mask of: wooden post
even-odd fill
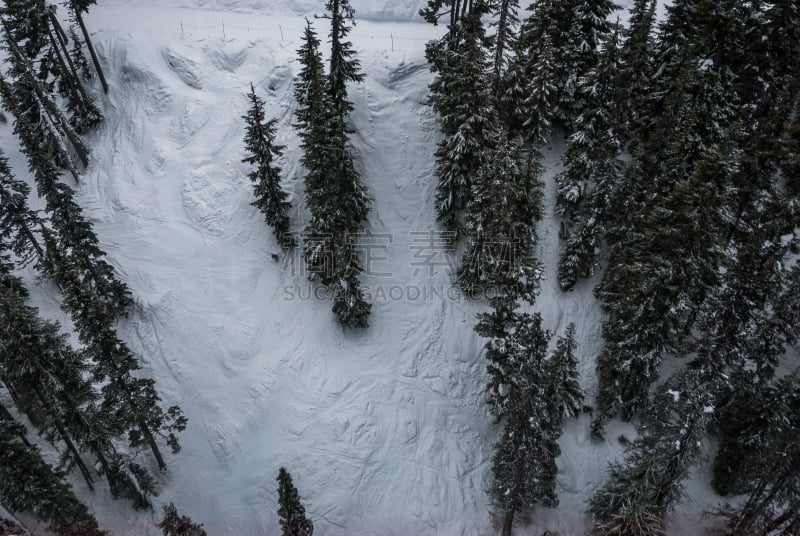
[[[77,21],[80,27],[87,45],[104,92],[106,95],[108,92],[108,86],[101,66],[99,60],[92,43],[91,39],[80,12],[77,8],[73,6]]]
[[[390,34],[391,44],[391,50],[394,51],[394,47],[393,34]]]
[[[280,24],[279,27],[281,35],[281,40],[284,41],[284,35],[282,30],[282,26]]]

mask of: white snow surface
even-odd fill
[[[304,20],[299,16],[312,2],[208,0],[148,1],[102,0],[87,18],[110,84],[108,97],[94,90],[107,120],[88,140],[93,150],[89,167],[75,190],[115,268],[132,290],[138,304],[119,332],[141,359],[144,374],[156,378],[165,405],[179,404],[190,420],[178,455],[170,455],[154,513],[132,511],[127,503],[110,499],[102,481],[93,495],[74,477],[75,490],[93,507],[102,525],[116,535],[155,535],[160,506],[168,501],[205,526],[210,535],[279,535],[275,476],[282,465],[290,470],[319,536],[473,536],[494,534],[487,504],[491,450],[500,430],[485,410],[483,342],[472,330],[476,314],[487,307],[452,294],[450,272],[438,266],[435,276],[419,266],[414,233],[435,230],[433,152],[438,138],[436,117],[424,103],[431,75],[424,60],[424,43],[444,30],[421,23],[359,21],[352,38],[367,76],[363,84],[352,86],[354,141],[365,182],[373,199],[369,230],[389,245],[371,266],[376,273],[363,280],[376,297],[369,330],[345,331],[336,323],[327,300],[304,299],[312,287],[303,273],[294,273],[252,200],[242,146],[247,91],[251,80],[279,125],[278,141],[288,147],[281,163],[295,205],[290,216],[298,229],[306,222],[297,136],[292,127],[292,81],[299,68],[294,58]],[[521,518],[517,534],[540,534],[546,527],[563,535],[582,534],[588,526],[585,501],[604,476],[607,462],[622,456],[617,436],[635,437],[634,425],[611,422],[606,443],[592,444],[586,415],[567,424],[560,445],[557,509],[538,508],[530,522]],[[564,144],[557,142],[546,153],[546,209],[536,250],[546,275],[537,305],[547,328],[560,335],[569,322],[576,322],[583,383],[593,401],[601,316],[591,292],[594,281],[583,281],[574,292],[562,293],[555,282],[558,242],[554,182]],[[690,497],[676,516],[674,534],[691,535],[711,495],[704,468],[689,484]],[[52,287],[25,272],[41,313],[69,325]],[[8,125],[2,125],[0,135],[18,176],[28,176]],[[387,19],[417,2],[364,1]],[[429,294],[412,300],[413,286]],[[328,31],[322,20],[314,22],[322,36]]]

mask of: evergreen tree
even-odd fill
[[[747,500],[733,511],[727,513],[728,520],[727,535],[749,534],[768,535],[788,535],[796,533],[800,526],[800,492],[798,486],[800,479],[800,451],[797,440],[800,435],[800,421],[798,417],[800,405],[800,385],[796,373],[779,380],[773,387],[764,391],[760,406],[765,413],[766,420],[758,426],[760,434],[752,437],[755,441],[755,446],[763,457],[758,458],[755,467],[745,467],[753,479]],[[752,454],[745,449],[738,451],[746,456]]]
[[[545,398],[548,402],[548,408],[549,414],[556,422],[579,415],[584,398],[584,393],[578,380],[578,361],[575,355],[577,344],[575,340],[575,324],[570,322],[563,337],[559,337],[554,351],[546,363],[546,381]]]
[[[579,81],[579,90],[585,103],[582,114],[577,118],[575,132],[571,137],[566,151],[562,159],[566,169],[555,178],[558,188],[558,213],[570,216],[581,203],[590,187],[604,181],[607,186],[613,186],[614,178],[620,167],[617,157],[620,151],[618,135],[614,132],[614,126],[618,120],[619,110],[614,101],[616,90],[615,82],[619,69],[619,31],[617,27],[610,37],[603,45],[602,55],[596,67],[588,72],[586,77]]]
[[[648,114],[647,105],[653,77],[654,47],[653,31],[655,23],[656,0],[634,0],[630,13],[628,26],[623,30],[623,41],[620,51],[620,63],[616,83],[617,91],[614,98],[620,112],[617,129],[622,133],[623,139],[627,141],[636,139],[639,131],[647,121]]]
[[[48,524],[51,531],[59,536],[102,536],[108,534],[98,528],[97,522],[85,505],[76,498],[71,489],[42,459],[37,448],[31,446],[24,441],[24,429],[16,423],[0,419],[0,502],[12,512],[27,512],[40,521]]]
[[[541,184],[539,180],[541,169],[537,156],[526,155],[520,141],[510,141],[501,134],[495,151],[485,158],[486,162],[474,178],[471,197],[467,207],[466,228],[470,238],[458,271],[459,285],[469,294],[493,292],[533,300],[533,292],[540,275],[540,269],[533,256],[533,248],[535,240],[535,223],[541,216]]]
[[[93,62],[94,67],[102,86],[104,93],[108,93],[108,86],[101,66],[93,45],[90,35],[83,19],[83,14],[88,13],[90,7],[96,4],[96,0],[66,0],[65,4],[70,11],[73,18],[78,25],[80,29]],[[75,52],[75,62],[86,61],[81,59],[83,55],[78,48]]]
[[[302,77],[295,89],[299,105],[297,119],[304,145],[303,161],[308,171],[305,181],[307,204],[311,213],[311,219],[307,225],[304,252],[308,268],[312,275],[318,276],[333,296],[333,310],[341,324],[347,327],[366,327],[371,305],[367,303],[360,288],[359,276],[362,269],[354,243],[354,237],[360,232],[367,217],[369,199],[355,165],[353,151],[349,138],[351,131],[347,123],[347,117],[353,107],[347,96],[347,82],[360,82],[364,78],[350,42],[346,40],[353,17],[353,11],[347,0],[330,0],[326,6],[331,20],[331,53],[330,70],[325,78],[323,98],[318,100],[319,80],[318,41],[310,27],[306,31],[304,44],[299,51],[303,68]]]
[[[94,477],[82,458],[82,451],[92,455],[108,480],[114,498],[124,497],[131,500],[135,508],[148,508],[150,504],[149,496],[154,494],[154,482],[146,470],[127,456],[117,452],[113,442],[125,431],[111,425],[97,404],[98,394],[88,378],[90,366],[84,355],[74,350],[60,333],[58,324],[43,320],[38,315],[38,311],[24,303],[28,293],[19,279],[10,275],[10,264],[0,258],[0,293],[0,317],[3,321],[0,333],[0,379],[13,393],[18,406],[50,441],[60,440],[66,448],[62,457],[63,466],[78,468],[89,486],[93,490]]]
[[[559,263],[559,283],[563,289],[568,290],[574,286],[578,278],[590,276],[594,268],[607,223],[610,201],[618,185],[622,164],[620,159],[621,147],[619,136],[614,127],[618,122],[620,110],[614,102],[616,89],[615,80],[619,66],[618,47],[618,32],[616,29],[604,46],[596,69],[591,69],[585,78],[581,80],[580,88],[585,104],[583,112],[576,120],[576,131],[570,138],[564,157],[565,170],[556,177],[558,188],[558,212],[569,217],[572,223]]]
[[[595,293],[609,314],[604,326],[605,348],[599,359],[598,371],[600,379],[595,431],[599,430],[600,422],[622,409],[623,418],[628,419],[646,404],[649,386],[657,379],[660,360],[665,351],[679,351],[684,336],[691,328],[698,307],[717,280],[719,264],[724,256],[720,238],[725,235],[730,217],[732,188],[743,154],[736,148],[742,131],[733,120],[735,104],[727,100],[726,76],[713,66],[695,63],[687,68],[677,84],[682,87],[670,99],[670,114],[673,124],[660,143],[669,145],[664,162],[638,162],[637,172],[656,172],[655,178],[641,197],[642,206],[635,206],[624,227],[610,231],[623,237],[610,248],[608,267]],[[638,194],[622,186],[620,190],[634,196]],[[607,214],[619,214],[612,203]]]
[[[494,514],[502,524],[502,535],[510,535],[515,514],[538,505],[555,506],[558,501],[554,491],[557,471],[555,460],[560,451],[556,440],[562,431],[550,415],[545,395],[547,381],[545,369],[546,352],[550,335],[542,329],[540,314],[520,313],[512,299],[498,298],[493,303],[494,311],[480,315],[475,331],[489,339],[486,345],[490,381],[487,392],[491,413],[504,421],[504,430],[493,457],[493,482],[490,489]]]
[[[93,489],[93,478],[73,440],[74,428],[82,425],[84,420],[79,408],[94,402],[95,394],[85,375],[87,368],[80,355],[68,346],[64,336],[60,334],[58,325],[38,318],[38,311],[25,305],[24,301],[27,295],[20,281],[7,275],[0,279],[0,381],[13,390],[18,406],[30,416],[32,421],[49,440],[60,439],[66,447],[62,460],[65,466],[78,467],[89,488]]]
[[[81,266],[84,278],[91,284],[99,298],[113,305],[116,315],[123,315],[132,302],[129,291],[123,283],[117,279],[111,266],[105,259],[105,254],[99,247],[98,240],[74,199],[73,191],[60,181],[60,174],[56,164],[65,160],[66,154],[59,142],[58,138],[45,119],[46,114],[31,87],[31,80],[20,76],[12,85],[0,79],[0,93],[4,106],[15,114],[14,131],[20,139],[22,152],[27,157],[29,170],[36,182],[38,195],[44,198],[50,222],[57,235],[60,246],[71,255]],[[12,73],[27,67],[14,64]]]
[[[42,257],[44,253],[39,239],[34,234],[42,222],[38,215],[29,208],[27,202],[30,190],[26,183],[14,178],[2,149],[0,149],[0,204],[3,208],[0,214],[0,243],[6,244],[9,250],[15,254],[22,262],[30,262],[35,256]]]
[[[614,462],[610,466],[606,483],[597,490],[591,499],[589,510],[594,520],[593,535],[602,536],[635,534],[639,536],[660,536],[665,534],[665,517],[684,495],[682,483],[692,465],[699,460],[703,436],[714,410],[713,399],[717,385],[724,377],[708,369],[698,368],[681,375],[672,383],[660,389],[655,398],[655,406],[641,437],[630,446],[624,464]]]
[[[545,144],[552,133],[553,123],[560,90],[556,80],[556,62],[552,35],[541,18],[550,5],[545,3],[536,3],[531,7],[539,10],[523,22],[515,45],[514,54],[504,85],[505,89],[498,99],[500,112],[512,135],[522,135],[536,147]]]
[[[174,454],[180,450],[176,434],[184,429],[187,421],[176,405],[164,411],[159,405],[160,398],[156,392],[154,380],[135,376],[140,367],[134,355],[123,341],[119,339],[114,328],[114,312],[110,305],[98,299],[92,290],[81,278],[81,271],[71,257],[64,254],[49,234],[45,234],[46,259],[45,270],[60,287],[63,298],[62,306],[70,315],[87,354],[92,362],[90,370],[95,381],[102,382],[100,410],[109,429],[127,433],[129,445],[133,448],[147,447],[152,451],[160,468],[165,471],[166,463],[156,442],[156,436],[163,436]]]
[[[519,7],[519,0],[500,0],[494,7],[492,13],[497,19],[497,29],[493,39],[494,48],[493,61],[493,71],[492,82],[493,94],[495,98],[499,98],[503,81],[508,63],[508,56],[514,47],[514,41],[515,29],[519,22],[517,14]]]
[[[469,201],[473,178],[483,165],[486,154],[495,148],[498,137],[496,112],[489,93],[489,64],[483,44],[485,37],[484,28],[479,16],[475,15],[463,20],[460,31],[461,41],[458,49],[445,51],[447,67],[441,76],[447,77],[447,82],[441,90],[446,91],[434,104],[441,117],[444,137],[437,146],[435,172],[439,180],[436,193],[437,219],[447,230],[457,232],[461,228],[460,216]]]
[[[249,154],[242,161],[257,166],[248,176],[254,185],[254,192],[256,199],[252,204],[264,213],[268,224],[273,227],[277,239],[283,246],[291,246],[293,241],[289,233],[289,222],[288,211],[291,205],[288,201],[288,195],[280,186],[280,170],[274,162],[281,156],[284,147],[275,144],[276,123],[275,119],[265,123],[264,101],[257,96],[251,82],[251,91],[248,96],[251,106],[244,118],[246,123],[245,147]]]
[[[198,524],[192,521],[189,517],[180,515],[173,503],[163,506],[164,515],[162,519],[156,526],[162,530],[164,536],[208,536],[202,524]]]
[[[305,516],[305,509],[300,500],[300,496],[292,481],[291,475],[285,468],[281,467],[277,478],[278,484],[279,507],[278,514],[280,518],[281,532],[282,536],[313,536],[313,523]]]

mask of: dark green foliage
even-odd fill
[[[51,226],[55,232],[59,246],[70,255],[81,266],[82,277],[100,299],[112,306],[115,315],[124,315],[132,301],[127,286],[117,278],[112,267],[105,259],[105,253],[100,249],[97,237],[74,199],[73,191],[60,181],[60,173],[56,165],[68,158],[55,133],[45,118],[47,114],[41,106],[27,80],[20,78],[12,84],[0,82],[0,93],[5,107],[15,114],[14,131],[20,139],[23,154],[27,157],[29,170],[36,182],[38,195],[44,198]],[[12,65],[12,73],[25,66]]]
[[[434,108],[439,112],[444,136],[437,146],[435,174],[438,178],[436,197],[437,219],[446,229],[458,232],[461,227],[460,217],[470,198],[473,178],[485,163],[487,154],[495,148],[498,138],[496,112],[489,93],[489,63],[483,44],[485,34],[482,22],[478,16],[470,16],[460,25],[457,33],[450,37],[455,43],[437,50],[437,56],[433,61],[439,75],[438,85],[431,88],[434,93],[431,98]]]
[[[584,394],[579,382],[578,362],[575,352],[577,345],[575,338],[575,323],[569,323],[563,337],[559,337],[554,351],[546,363],[546,370],[547,386],[544,397],[548,404],[548,410],[551,417],[558,422],[568,418],[578,416],[583,404]]]
[[[305,229],[304,257],[310,274],[319,278],[331,293],[334,303],[333,310],[342,325],[357,328],[366,327],[371,306],[366,301],[360,288],[359,275],[362,269],[354,243],[355,237],[361,232],[369,211],[369,199],[355,164],[347,117],[353,106],[347,98],[347,83],[361,81],[363,77],[350,43],[345,40],[349,32],[348,21],[352,21],[353,11],[346,0],[331,0],[327,5],[332,26],[331,33],[332,58],[328,75],[324,79],[318,40],[309,23],[304,36],[304,43],[298,51],[302,68],[294,89],[298,104],[296,116],[304,151],[302,161],[307,171],[305,182],[306,201],[312,216]]]
[[[556,61],[554,55],[553,41],[551,35],[542,29],[540,20],[533,16],[525,20],[521,26],[519,36],[515,44],[514,53],[504,83],[504,92],[497,99],[501,116],[512,135],[520,135],[537,147],[547,143],[553,128],[552,124],[559,95],[555,77]]]
[[[41,224],[39,216],[28,207],[27,201],[30,191],[29,187],[23,182],[14,177],[8,165],[8,160],[0,148],[0,206],[2,210],[0,214],[0,241],[19,259],[23,262],[28,262],[43,253],[39,240],[34,234]]]
[[[355,52],[347,38],[351,28],[348,22],[353,23],[354,17],[354,11],[347,0],[327,0],[326,9],[331,20],[331,29],[330,38],[331,48],[330,65],[328,74],[327,89],[330,100],[329,109],[333,120],[341,124],[336,126],[344,133],[346,129],[344,124],[346,117],[353,109],[352,103],[347,98],[347,84],[351,82],[360,82],[364,79],[359,60],[355,58]]]
[[[560,452],[557,442],[560,432],[560,419],[554,419],[549,410],[546,393],[550,387],[545,362],[550,334],[542,329],[540,315],[517,312],[515,303],[507,299],[495,299],[493,312],[480,315],[475,331],[489,339],[486,345],[486,357],[489,361],[488,370],[490,377],[487,393],[491,413],[504,421],[504,431],[496,447],[492,465],[493,479],[490,490],[494,514],[503,524],[502,534],[509,534],[515,514],[538,505],[555,506],[558,502],[555,492],[555,480],[557,472],[555,461]]]
[[[656,0],[635,0],[631,8],[629,25],[623,30],[623,41],[620,51],[621,59],[617,75],[616,86],[617,91],[613,101],[619,108],[621,115],[617,117],[619,129],[626,141],[634,139],[646,122],[648,115],[647,104],[654,74],[654,45],[653,32],[655,21]]]
[[[164,536],[208,536],[202,525],[194,522],[187,516],[181,516],[172,502],[163,507],[164,515],[162,519],[156,526],[162,530]]]
[[[682,483],[692,465],[699,460],[702,438],[714,410],[712,399],[723,377],[700,367],[678,376],[673,382],[660,389],[655,397],[653,409],[642,436],[630,446],[624,463],[610,463],[607,481],[595,493],[590,501],[589,510],[594,520],[593,535],[605,536],[634,534],[638,536],[664,536],[665,532],[665,517],[684,495]]]
[[[786,535],[795,534],[800,526],[800,486],[800,448],[797,440],[800,435],[800,386],[796,373],[779,380],[762,391],[755,400],[756,408],[746,408],[747,414],[742,433],[734,433],[741,442],[738,446],[729,442],[722,445],[714,468],[715,486],[724,486],[725,491],[749,491],[748,498],[735,509],[723,513],[728,519],[726,535],[753,534],[765,535],[772,534]],[[743,474],[734,474],[730,471],[743,471]],[[765,419],[761,422],[755,421],[759,416]]]
[[[24,429],[18,424],[0,419],[0,500],[4,506],[13,512],[26,512],[48,525],[57,536],[104,536],[106,532],[99,529],[96,521],[85,505],[78,501],[71,489],[41,458],[37,448],[25,444],[23,439]]]
[[[273,227],[276,237],[281,245],[291,246],[293,242],[289,232],[289,222],[288,211],[291,205],[287,200],[289,195],[282,189],[280,182],[280,169],[274,161],[281,156],[284,147],[275,144],[276,120],[265,122],[264,101],[256,95],[254,88],[251,83],[251,92],[247,95],[252,104],[244,118],[246,122],[245,148],[249,154],[242,161],[257,167],[248,176],[254,185],[254,193],[256,200],[252,204],[263,212],[269,225]]]
[[[278,483],[278,497],[279,507],[278,514],[280,518],[281,532],[282,536],[313,536],[313,523],[305,516],[305,509],[301,502],[299,494],[292,481],[291,474],[284,468],[280,468],[277,479]]]
[[[466,228],[469,239],[458,273],[459,284],[468,295],[499,294],[523,298],[531,302],[540,277],[540,267],[533,257],[533,248],[535,240],[535,222],[541,217],[541,184],[538,178],[541,172],[538,155],[526,154],[520,141],[510,141],[503,135],[496,141],[497,149],[485,156],[485,162],[475,175],[466,217]]]
[[[492,79],[493,95],[499,99],[502,86],[509,60],[509,56],[514,49],[515,39],[515,29],[519,22],[518,16],[519,0],[501,0],[495,3],[492,13],[497,19],[495,35],[493,41],[494,48],[493,61],[493,74]]]
[[[176,434],[186,427],[186,419],[176,405],[164,411],[159,405],[160,398],[156,392],[154,380],[135,375],[140,368],[135,357],[127,346],[117,335],[114,326],[114,311],[110,304],[99,299],[81,277],[81,271],[71,257],[65,255],[52,238],[45,234],[46,254],[45,270],[60,287],[63,298],[62,306],[71,316],[80,340],[85,346],[85,351],[91,362],[91,373],[95,381],[102,382],[100,410],[103,414],[104,424],[116,434],[126,433],[131,448],[150,448],[162,470],[167,467],[155,440],[156,436],[163,436],[174,454],[180,450]]]
[[[684,80],[687,85],[701,87],[683,94],[670,135],[661,142],[673,141],[667,162],[656,164],[659,169],[641,209],[628,216],[627,231],[622,240],[610,248],[608,267],[596,292],[609,316],[603,327],[606,344],[599,360],[598,372],[600,376],[598,402],[601,418],[611,417],[619,408],[627,420],[646,404],[649,386],[657,379],[659,366],[663,352],[678,350],[699,305],[716,282],[720,263],[724,254],[719,238],[725,235],[731,212],[731,192],[733,180],[739,172],[742,153],[736,148],[739,132],[733,124],[726,133],[721,126],[730,119],[732,105],[724,100],[721,80],[714,67],[706,66]]]
[[[597,255],[603,240],[610,215],[608,211],[618,186],[622,167],[620,138],[614,127],[619,121],[620,109],[615,102],[616,78],[619,69],[618,30],[616,28],[604,46],[596,68],[590,69],[586,77],[580,81],[579,90],[585,104],[582,113],[575,121],[575,132],[570,138],[567,149],[562,159],[565,165],[565,170],[556,177],[558,188],[558,213],[569,217],[568,237],[561,253],[558,276],[561,287],[566,290],[571,289],[580,277],[588,277],[594,270],[597,263]]]

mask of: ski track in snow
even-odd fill
[[[492,446],[499,433],[484,405],[485,366],[481,340],[472,330],[476,314],[487,306],[456,299],[375,300],[370,329],[348,333],[337,325],[326,300],[286,299],[293,284],[306,294],[311,287],[302,273],[293,273],[259,212],[251,206],[252,190],[242,158],[243,119],[250,80],[267,103],[268,116],[279,119],[278,142],[288,147],[282,161],[287,189],[293,197],[292,223],[300,228],[306,221],[297,135],[291,126],[293,109],[292,83],[298,67],[294,58],[303,22],[299,17],[225,12],[226,38],[214,29],[181,33],[181,22],[216,24],[221,12],[137,6],[137,1],[103,1],[88,17],[111,88],[107,98],[94,91],[105,110],[106,122],[88,139],[94,153],[76,194],[111,261],[138,301],[131,317],[120,324],[120,334],[141,358],[143,373],[156,378],[165,405],[179,404],[189,419],[179,455],[171,456],[154,514],[132,511],[124,501],[111,501],[102,481],[93,497],[74,477],[74,485],[96,512],[102,525],[117,535],[154,535],[161,504],[171,501],[215,535],[279,535],[275,476],[281,465],[290,470],[319,536],[492,535],[486,495]],[[367,76],[364,84],[352,86],[354,141],[366,185],[373,200],[368,229],[377,236],[391,235],[386,261],[375,263],[376,271],[393,271],[392,276],[366,275],[363,282],[373,291],[417,285],[447,290],[451,275],[440,268],[433,277],[416,265],[413,233],[435,228],[433,153],[438,138],[436,118],[425,102],[430,75],[424,57],[424,42],[443,31],[424,24],[359,22],[352,38]],[[576,323],[583,382],[591,404],[595,387],[595,354],[600,345],[600,313],[590,291],[595,281],[582,282],[575,291],[563,294],[555,282],[558,242],[553,178],[564,146],[558,142],[546,153],[545,210],[536,251],[546,275],[536,309],[542,312],[545,327],[560,335],[570,321]],[[517,534],[538,534],[547,527],[564,535],[579,534],[589,525],[583,510],[591,490],[603,477],[607,461],[620,456],[619,434],[635,437],[633,425],[612,422],[604,445],[591,444],[586,415],[566,425],[559,460],[559,509],[536,509],[533,527],[520,524]],[[50,285],[38,283],[31,302],[69,327]],[[25,177],[25,163],[4,125],[1,135],[18,176]],[[282,26],[288,35],[231,28]],[[386,35],[405,36],[393,53]],[[314,21],[324,44],[325,21]],[[254,3],[221,2],[245,10]]]

